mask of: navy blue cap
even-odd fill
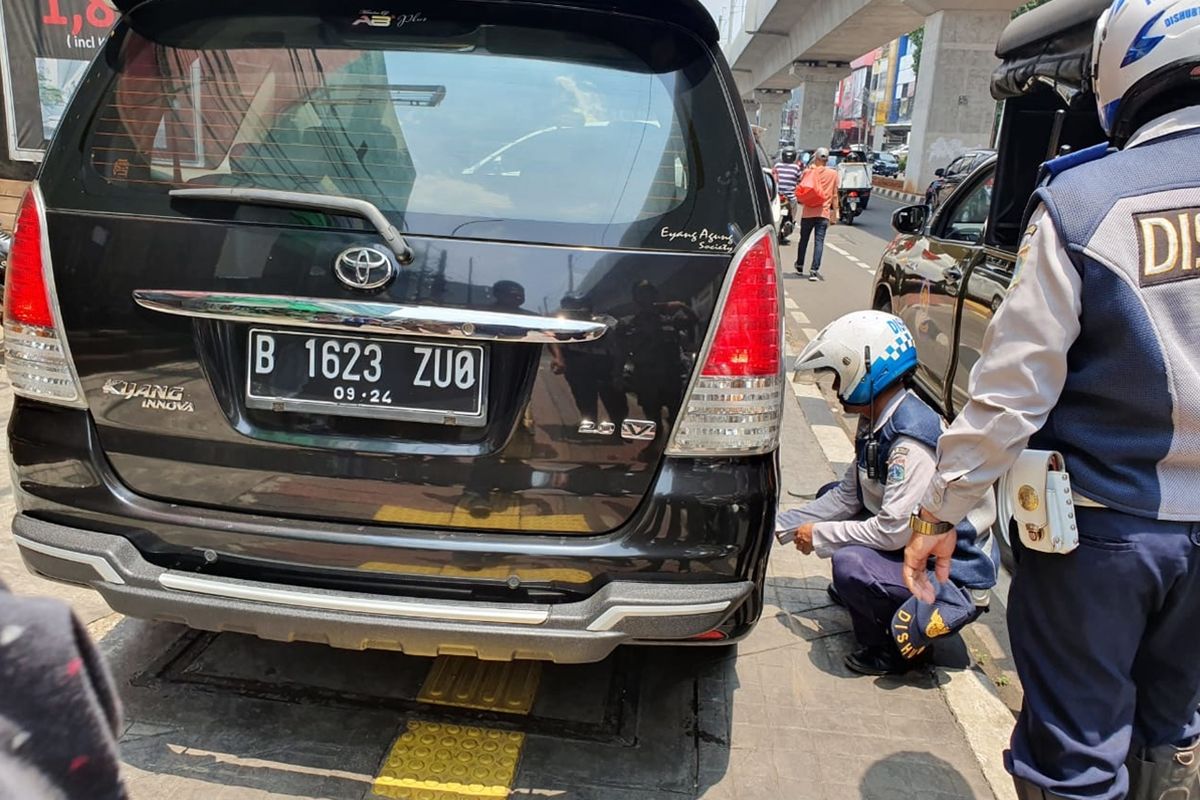
[[[949,582],[941,583],[934,581],[937,591],[934,603],[927,603],[914,596],[909,598],[894,614],[891,625],[892,636],[901,654],[909,660],[921,654],[935,639],[953,634],[977,618],[983,610],[976,606],[970,592]]]

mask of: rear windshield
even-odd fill
[[[311,1],[305,14],[255,16],[226,3],[207,4],[202,17],[186,20],[136,12],[101,70],[111,73],[92,99],[82,92],[75,103],[91,104],[81,146],[55,148],[84,154],[83,205],[131,213],[177,214],[166,192],[181,187],[253,187],[357,197],[371,201],[411,233],[603,245],[723,250],[753,226],[753,212],[736,130],[710,55],[697,40],[675,27],[577,12],[558,12],[534,23],[503,7],[447,3],[421,12],[332,12]]]

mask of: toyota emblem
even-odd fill
[[[396,263],[390,252],[374,247],[353,247],[342,251],[337,257],[334,264],[335,276],[345,285],[356,290],[372,290],[381,288],[389,283],[396,275]]]

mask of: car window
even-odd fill
[[[966,156],[962,156],[953,161],[947,169],[947,175],[960,175],[968,173],[970,170],[971,158]]]
[[[942,238],[952,241],[975,244],[981,242],[991,204],[992,189],[994,181],[994,171],[989,171],[986,176],[971,187],[951,198],[942,216],[943,231]]]
[[[100,181],[86,180],[84,193],[121,198],[122,209],[171,214],[168,190],[181,187],[253,187],[357,197],[371,201],[410,232],[585,244],[668,246],[657,232],[669,228],[750,229],[754,222],[748,182],[728,181],[729,154],[738,151],[737,132],[710,58],[698,44],[666,27],[624,32],[583,13],[575,31],[465,17],[489,12],[460,10],[463,18],[424,34],[416,25],[380,31],[352,27],[353,16],[329,14],[341,24],[311,25],[297,18],[242,16],[179,24],[158,38],[135,26],[122,45],[116,72],[83,136],[86,166]],[[276,36],[261,33],[283,26]]]

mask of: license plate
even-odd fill
[[[475,426],[486,425],[487,350],[482,345],[454,345],[415,340],[328,335],[255,329],[249,335],[247,405],[251,408]]]

